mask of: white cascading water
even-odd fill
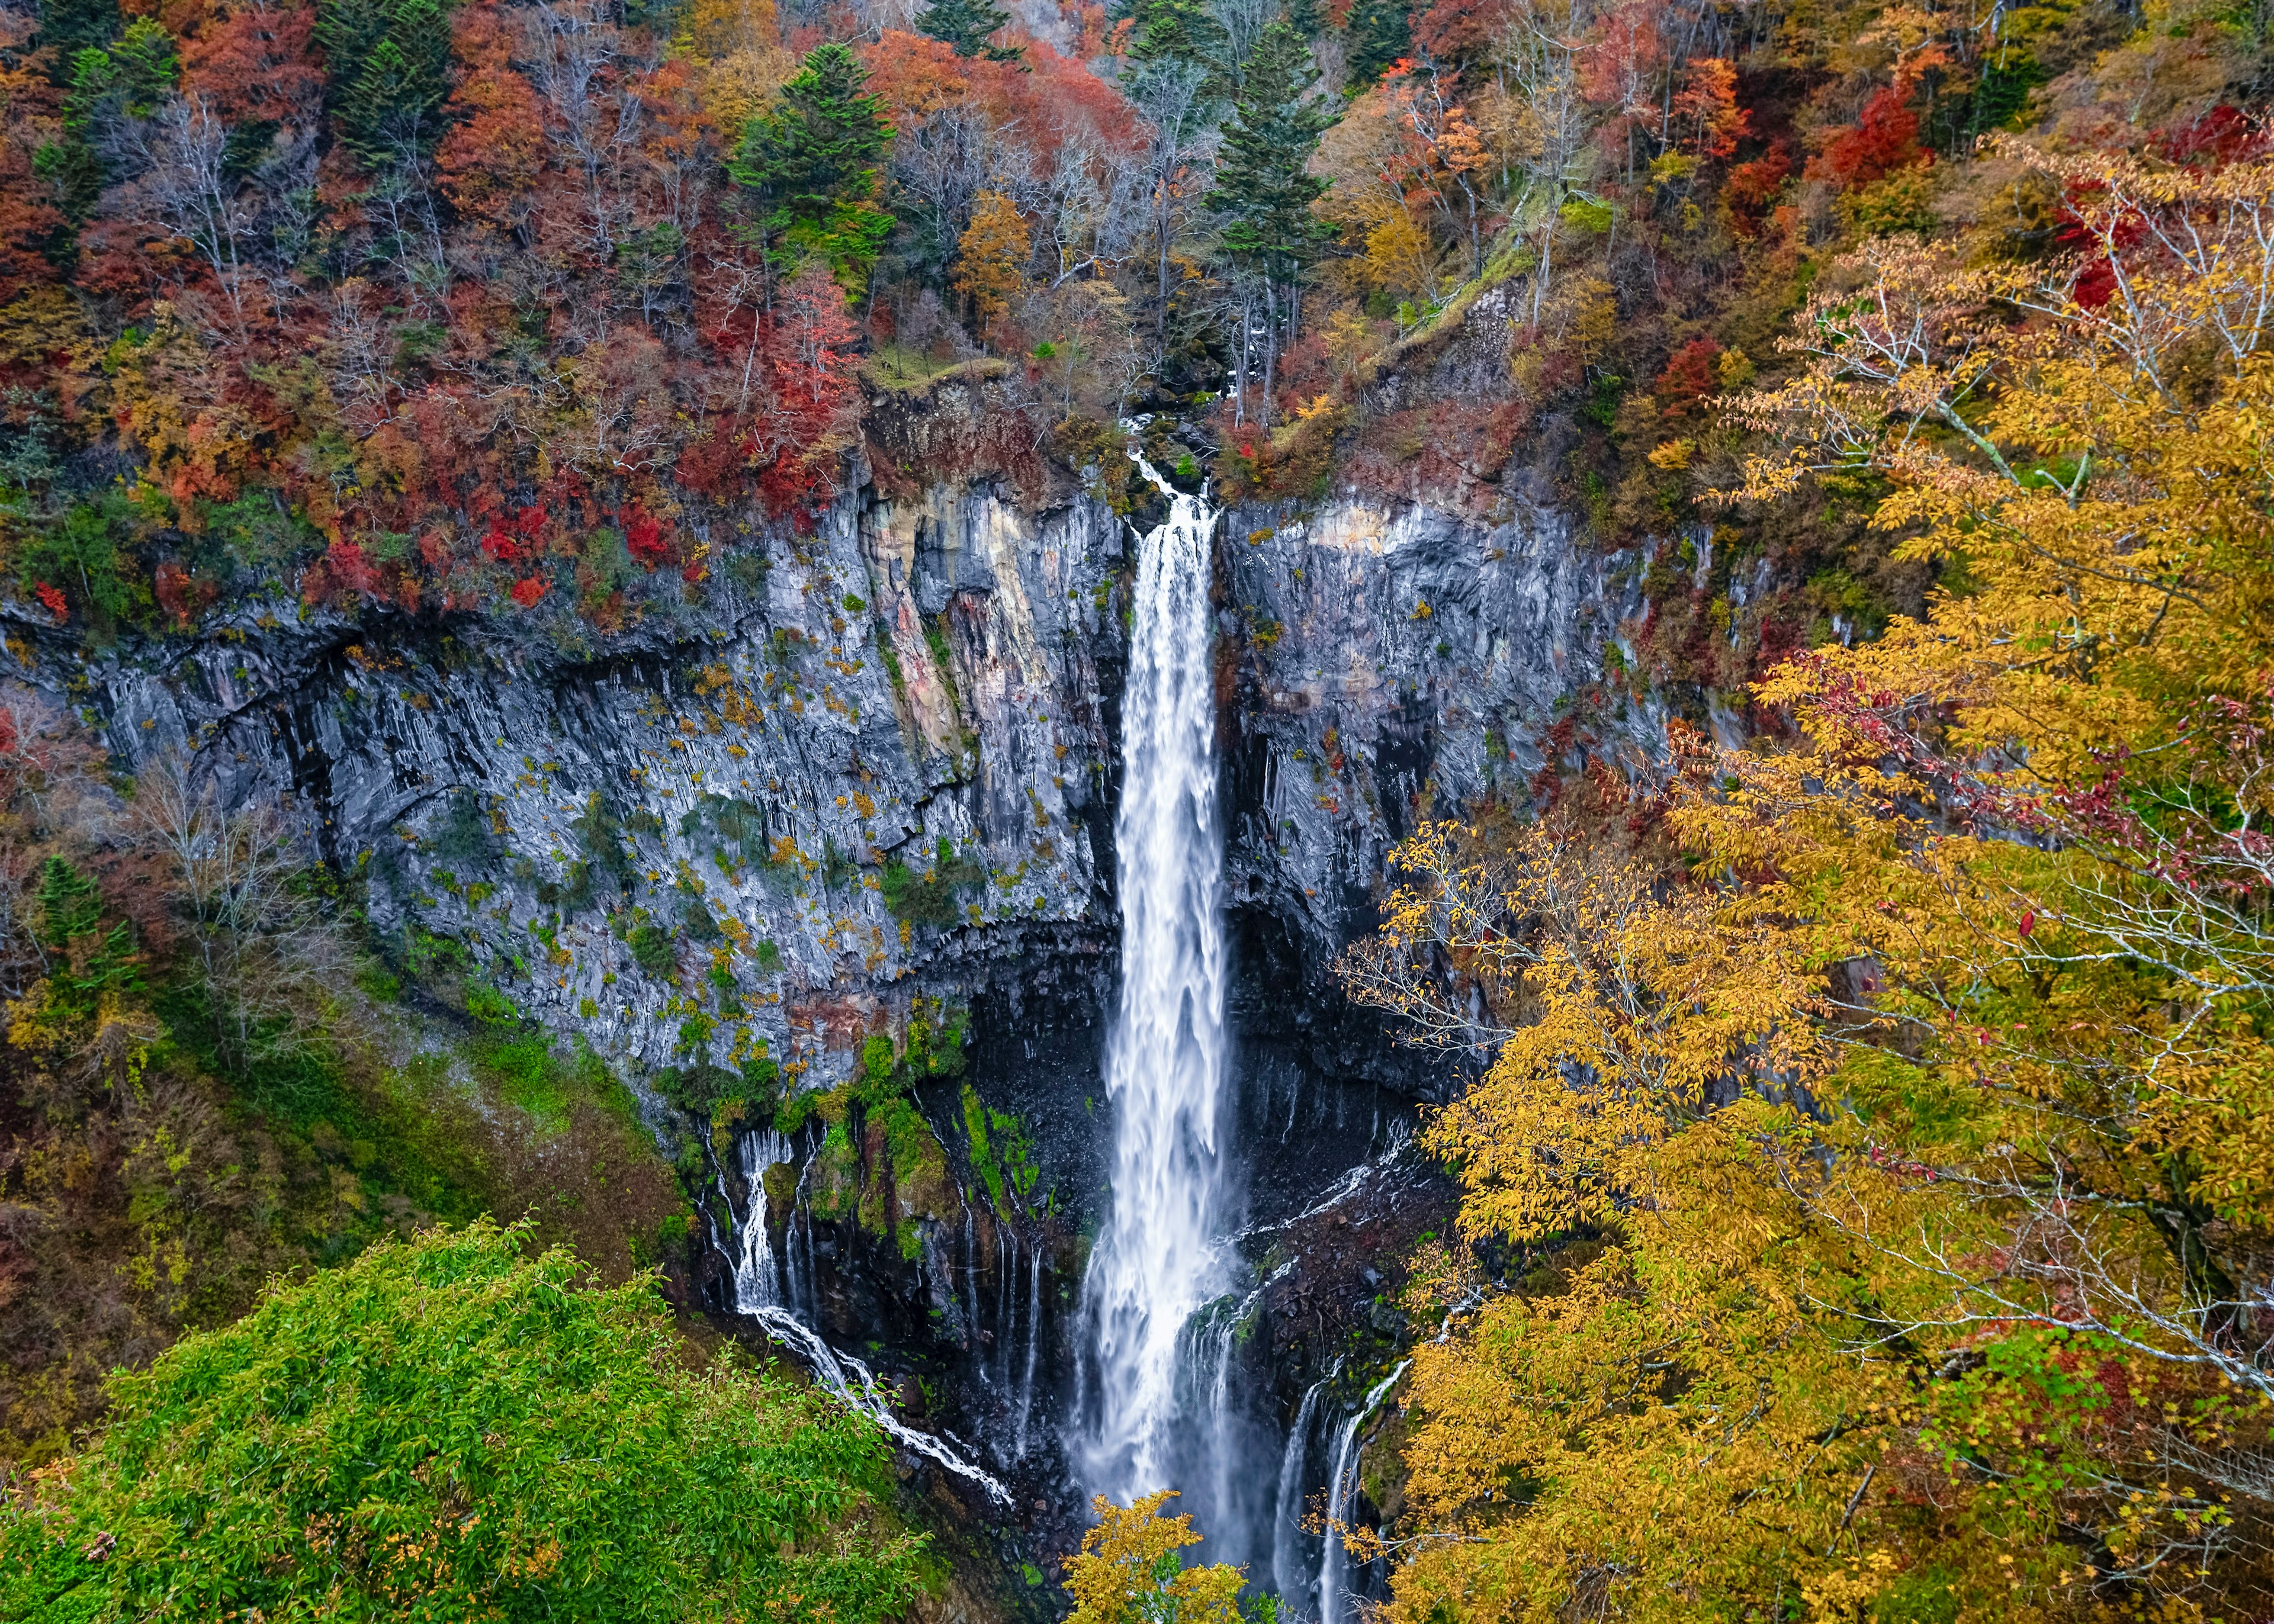
[[[741,1162],[749,1196],[735,1252],[728,1256],[734,1283],[736,1312],[757,1320],[773,1339],[805,1359],[819,1384],[873,1419],[884,1432],[900,1444],[983,1489],[998,1504],[1009,1506],[1011,1494],[998,1480],[955,1452],[937,1438],[904,1425],[890,1409],[891,1396],[862,1360],[835,1350],[784,1304],[783,1282],[778,1274],[768,1230],[769,1212],[763,1177],[769,1167],[793,1159],[794,1150],[785,1136],[763,1129],[742,1136]]]
[[[1083,1293],[1098,1365],[1089,1474],[1094,1487],[1121,1502],[1163,1486],[1177,1419],[1175,1371],[1180,1331],[1190,1315],[1223,1289],[1214,1243],[1219,1220],[1218,1100],[1224,1070],[1224,950],[1220,916],[1222,841],[1216,816],[1210,582],[1214,510],[1202,497],[1178,493],[1141,455],[1138,468],[1171,501],[1170,517],[1140,541],[1129,673],[1122,707],[1123,776],[1116,828],[1122,922],[1122,987],[1118,1015],[1105,1056],[1105,1088],[1116,1118],[1111,1214],[1092,1255]]]
[[[1351,1613],[1350,1560],[1338,1528],[1348,1528],[1356,1508],[1359,1488],[1359,1430],[1404,1373],[1409,1362],[1401,1362],[1392,1372],[1368,1393],[1363,1403],[1337,1429],[1333,1447],[1326,1497],[1328,1522],[1319,1580],[1319,1624],[1347,1624]]]
[[[1312,1583],[1312,1575],[1304,1573],[1303,1474],[1312,1423],[1320,1394],[1342,1367],[1338,1360],[1332,1372],[1306,1389],[1284,1447],[1274,1503],[1275,1519],[1272,1569],[1275,1583],[1284,1604],[1299,1605]]]
[[[741,1139],[741,1164],[745,1184],[750,1193],[749,1210],[740,1230],[738,1253],[733,1263],[736,1311],[749,1315],[783,1305],[786,1295],[775,1262],[767,1221],[767,1199],[764,1185],[764,1174],[772,1165],[792,1162],[794,1154],[787,1137],[771,1129],[745,1132]]]

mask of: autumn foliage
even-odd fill
[[[1963,562],[1963,576],[1874,640],[1786,661],[1758,688],[1791,730],[1731,751],[1676,729],[1669,767],[1638,778],[1625,819],[1433,826],[1408,843],[1386,933],[1347,961],[1351,984],[1441,1041],[1490,1055],[1483,1079],[1428,1129],[1464,1175],[1467,1231],[1525,1246],[1540,1266],[1415,1359],[1410,1494],[1396,1617],[1558,1617],[1584,1604],[1643,1619],[1798,1603],[1817,1617],[2235,1618],[2264,1608],[2274,1503],[2256,1467],[2274,1442],[2264,1272],[2274,1207],[2267,1044],[2274,852],[2263,828],[2274,731],[2274,646],[2268,622],[2267,314],[2274,165],[2259,157],[2199,172],[2006,141],[1999,153],[2071,197],[2084,252],[2048,264],[1981,266],[1912,239],[1883,240],[1839,261],[1790,327],[1791,380],[1723,397],[1728,417],[1769,443],[1725,501],[1773,502],[1867,470],[1885,483],[1871,515],[1914,557]],[[2079,297],[2096,268],[2121,296]]]

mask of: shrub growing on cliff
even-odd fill
[[[669,974],[675,966],[677,953],[676,943],[671,932],[654,923],[646,923],[635,929],[628,938],[628,945],[636,963],[650,974],[660,976]]]
[[[1178,1552],[1203,1538],[1192,1528],[1189,1514],[1169,1518],[1156,1514],[1177,1492],[1168,1489],[1143,1497],[1125,1508],[1099,1495],[1092,1503],[1099,1522],[1085,1533],[1080,1553],[1061,1560],[1067,1575],[1065,1586],[1075,1603],[1067,1624],[1242,1624],[1239,1596],[1245,1571],[1226,1563],[1186,1568]],[[1277,1615],[1276,1598],[1265,1598],[1254,1614],[1254,1624],[1272,1624]]]
[[[698,1620],[749,1616],[864,1621],[894,1609],[910,1596],[918,1541],[870,1530],[870,1499],[884,1458],[873,1425],[831,1400],[720,1363],[701,1375],[681,1366],[667,1317],[644,1282],[592,1290],[567,1250],[525,1256],[523,1230],[482,1224],[374,1248],[352,1265],[276,1293],[238,1325],[184,1341],[146,1372],[114,1379],[115,1419],[94,1450],[38,1475],[30,1495],[0,1508],[0,1613],[53,1618],[354,1616]]]
[[[881,879],[882,894],[889,911],[897,918],[914,923],[949,927],[960,921],[957,897],[984,883],[985,872],[978,863],[956,855],[950,842],[943,836],[937,843],[933,865],[920,874],[898,857],[887,863]]]

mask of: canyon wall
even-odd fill
[[[570,647],[500,620],[361,619],[282,599],[244,603],[210,618],[193,638],[128,639],[100,651],[20,619],[10,641],[26,677],[77,706],[125,764],[196,753],[230,803],[281,803],[335,869],[364,876],[375,928],[458,937],[523,1011],[634,1066],[738,1063],[760,1047],[816,1085],[842,1076],[859,1038],[919,995],[970,996],[1000,960],[1110,952],[1114,938],[1111,840],[1127,523],[1088,496],[1036,511],[989,483],[893,503],[865,486],[831,508],[810,535],[779,534],[728,558],[692,603]],[[1488,790],[1521,800],[1575,688],[1599,679],[1621,617],[1638,608],[1628,560],[1590,551],[1562,515],[1524,508],[1495,526],[1348,496],[1226,512],[1219,526],[1219,681],[1231,912],[1254,939],[1293,956],[1274,968],[1315,976],[1367,918],[1385,852],[1426,809],[1447,814]],[[1642,748],[1662,732],[1656,707],[1636,701],[1614,720]]]
[[[91,648],[24,617],[11,630],[19,676],[75,706],[126,767],[196,756],[230,805],[279,805],[329,866],[357,877],[376,935],[406,956],[450,952],[523,1015],[588,1042],[641,1088],[703,1212],[688,1270],[699,1303],[728,1311],[747,1295],[748,1224],[764,1223],[793,1308],[841,1347],[867,1347],[913,1423],[940,1429],[1014,1485],[1017,1517],[983,1516],[1003,1572],[1078,1538],[1083,1501],[1066,1452],[1044,1443],[1081,1384],[1077,1295],[1111,1140],[1099,1078],[1118,950],[1111,838],[1133,528],[1101,500],[1069,490],[1043,501],[1001,479],[883,491],[865,478],[802,533],[785,530],[719,549],[709,581],[614,635],[537,620],[361,617],[279,597],[223,607],[192,635]],[[1306,503],[1233,508],[1217,525],[1215,605],[1237,1106],[1253,1276],[1210,1321],[1217,1364],[1243,1358],[1256,1448],[1276,1460],[1291,1418],[1344,1414],[1361,1377],[1400,1344],[1381,1273],[1448,1209],[1448,1186],[1411,1166],[1352,1184],[1455,1074],[1340,999],[1329,966],[1372,916],[1386,852],[1425,815],[1449,815],[1488,793],[1522,805],[1550,753],[1652,748],[1664,738],[1659,705],[1605,680],[1645,560],[1595,552],[1562,514],[1510,500],[1486,520],[1344,489]],[[965,1034],[960,1064],[903,1079],[909,1109],[868,1109],[864,1134],[838,1144],[844,1105],[788,1131],[655,1084],[686,1071],[724,1079],[699,1094],[856,1093],[878,1034],[903,1041],[912,1017]],[[1005,1195],[1005,1133],[1031,1158],[1033,1186]],[[1265,1507],[1232,1556],[1269,1566]],[[1287,1455],[1294,1476],[1323,1470],[1324,1432]],[[1561,724],[1590,688],[1585,735]]]

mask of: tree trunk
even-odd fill
[[[1275,398],[1274,390],[1276,354],[1277,347],[1276,289],[1268,275],[1264,283],[1265,312],[1264,375],[1259,418],[1268,430],[1271,425]]]
[[[1240,340],[1234,372],[1235,427],[1245,425],[1245,387],[1249,365],[1253,320],[1250,295],[1243,290],[1241,309]]]

